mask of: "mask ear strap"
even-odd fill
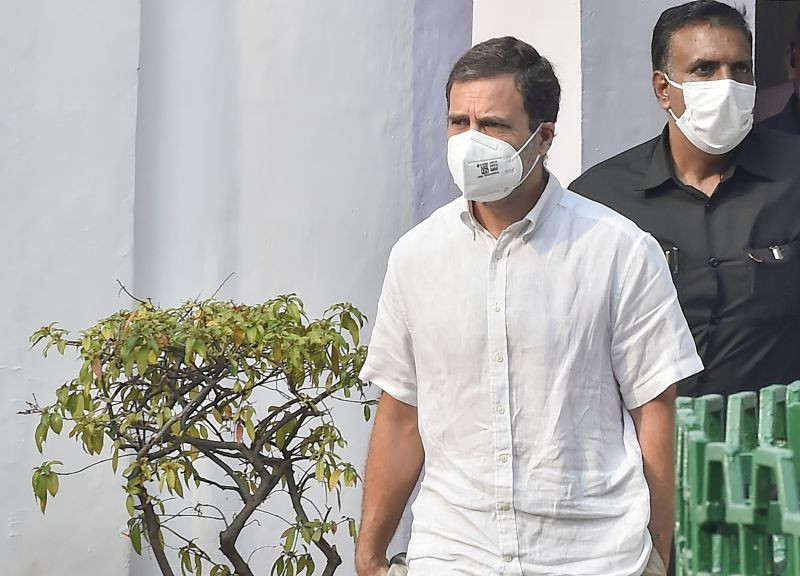
[[[521,153],[528,145],[539,132],[543,124],[544,123],[540,123],[540,124],[537,128],[526,141],[519,150],[517,150],[515,154],[510,158],[518,157]]]
[[[530,168],[525,174],[517,186],[521,185],[527,178],[532,172],[537,165],[539,161],[541,158],[541,154],[537,155],[536,159]]]
[[[660,71],[669,84],[678,89],[683,91],[683,86],[677,83],[670,79],[666,72]],[[673,119],[678,123],[679,119],[672,110],[670,107],[667,111],[671,115]]]
[[[661,72],[669,84],[678,89],[683,91],[683,87],[682,84],[677,83],[670,79],[668,75],[665,72],[661,71]]]

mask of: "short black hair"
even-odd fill
[[[752,49],[753,38],[751,29],[746,19],[746,12],[744,8],[739,9],[727,4],[713,0],[697,0],[667,9],[662,13],[654,27],[651,46],[651,54],[653,70],[668,71],[670,48],[673,35],[678,29],[697,24],[709,24],[719,27],[726,27],[738,29],[743,33]]]
[[[453,84],[494,77],[513,73],[517,88],[522,96],[525,110],[529,118],[530,130],[535,130],[541,122],[556,122],[560,101],[560,85],[550,62],[529,44],[510,36],[486,40],[474,46],[456,62],[448,78],[446,86],[446,97],[448,108],[450,104],[450,93]]]

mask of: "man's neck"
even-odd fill
[[[472,202],[472,208],[475,219],[493,236],[497,239],[503,231],[511,225],[523,219],[533,208],[540,199],[548,180],[548,174],[540,165],[534,171],[526,182],[504,199],[488,203]]]
[[[713,194],[720,182],[724,173],[728,170],[732,162],[732,157],[731,153],[716,155],[709,154],[695,147],[683,134],[673,121],[669,123],[669,147],[676,175],[680,181],[701,191],[709,197]]]

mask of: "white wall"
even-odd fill
[[[556,138],[549,154],[548,167],[565,186],[581,173],[581,92],[582,88],[581,63],[581,0],[538,1],[522,0],[474,0],[473,44],[495,37],[511,35],[532,45],[553,64],[562,89],[561,105],[556,128]]]
[[[46,459],[60,458],[67,464],[63,470],[74,469],[87,462],[74,442],[67,440],[47,442],[44,455],[39,455],[32,440],[36,418],[17,415],[34,393],[41,403],[52,403],[54,391],[75,367],[70,360],[42,359],[39,350],[28,352],[27,337],[39,326],[58,319],[64,327],[80,328],[90,324],[107,312],[130,304],[117,296],[116,278],[129,284],[132,279],[134,155],[139,18],[138,1],[75,0],[68,2],[41,0],[33,2],[0,2],[0,244],[3,248],[4,281],[0,285],[0,433],[4,447],[0,455],[0,521],[3,527],[0,548],[3,574],[11,576],[98,574],[113,576],[127,574],[128,542],[122,534],[127,517],[117,482],[105,468],[92,470],[79,477],[63,477],[59,496],[49,502],[46,516],[41,516],[31,490],[31,469]]]

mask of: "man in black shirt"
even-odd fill
[[[800,13],[795,24],[795,36],[793,41],[789,42],[787,53],[788,67],[792,72],[795,89],[784,109],[779,113],[762,121],[762,125],[769,128],[786,132],[800,136],[800,99],[798,96],[798,84],[800,81]]]
[[[665,10],[654,29],[652,46],[653,86],[659,104],[670,116],[661,135],[598,165],[586,172],[569,187],[626,215],[659,241],[670,265],[677,292],[707,370],[679,385],[680,394],[695,395],[755,390],[774,383],[785,383],[800,378],[800,138],[758,127],[751,129],[754,93],[751,51],[753,37],[742,13],[728,5],[708,0],[702,0]]]

